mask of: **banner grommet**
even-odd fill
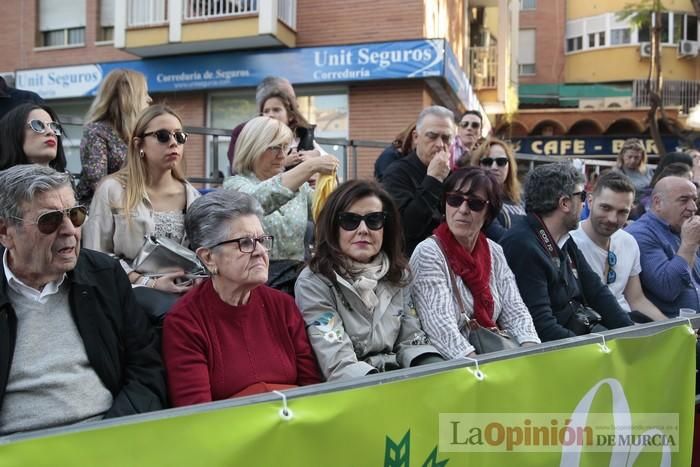
[[[607,346],[605,338],[605,336],[601,334],[597,333],[591,333],[588,335],[592,335],[597,336],[601,338],[603,342],[598,344],[600,347],[602,352],[606,353],[610,353],[611,349]]]
[[[292,419],[294,415],[292,410],[288,407],[286,395],[280,391],[274,390],[276,391],[271,391],[282,398],[282,407],[278,413],[281,419],[287,421]]]
[[[466,359],[475,363],[475,369],[469,368],[466,369],[471,372],[475,377],[476,379],[480,381],[484,380],[486,375],[482,372],[479,366],[478,360],[470,357],[463,357]]]

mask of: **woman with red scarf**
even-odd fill
[[[469,320],[475,320],[481,326],[489,328],[497,327],[508,332],[520,346],[540,343],[531,316],[520,295],[514,277],[498,244],[486,238],[483,231],[497,216],[502,204],[501,187],[494,175],[479,167],[466,167],[453,173],[444,181],[444,221],[435,229],[434,234],[416,247],[410,261],[413,277],[411,293],[422,324],[433,345],[447,358],[461,358],[473,355],[476,351],[469,341]]]

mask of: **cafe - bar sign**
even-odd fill
[[[522,154],[549,156],[616,156],[620,151],[627,137],[621,136],[600,136],[596,137],[524,137],[514,141],[516,152]],[[678,138],[665,136],[662,139],[666,152],[675,151],[679,143]],[[652,138],[639,138],[645,146],[647,154],[652,155],[659,154]]]

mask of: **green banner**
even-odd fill
[[[280,417],[281,402],[268,402],[175,416],[154,420],[50,436],[0,445],[0,466],[233,466],[374,466],[397,467],[424,466],[639,466],[690,465],[694,414],[695,338],[686,325],[678,325],[652,336],[614,339],[605,347],[596,343],[481,364],[479,376],[473,366],[383,384],[290,399],[291,420]]]

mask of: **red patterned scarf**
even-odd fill
[[[490,249],[486,237],[483,232],[479,233],[474,249],[471,253],[459,243],[449,229],[447,223],[443,222],[433,232],[441,243],[447,257],[448,265],[456,275],[460,277],[472,294],[474,301],[474,317],[481,326],[489,328],[497,327],[493,320],[494,302],[489,283],[491,268],[491,258]]]

